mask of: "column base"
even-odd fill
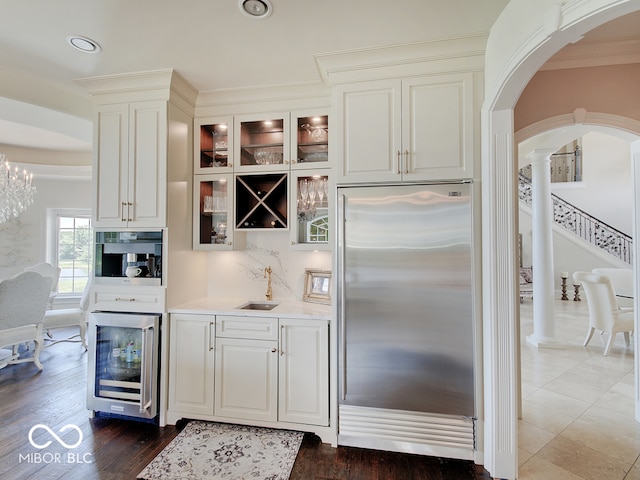
[[[538,348],[561,349],[565,348],[564,344],[555,338],[545,337],[539,336],[534,333],[526,337],[526,342]]]

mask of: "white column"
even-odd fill
[[[516,231],[518,206],[517,163],[514,158],[513,131],[513,111],[509,109],[491,112],[483,117],[482,123],[486,128],[482,168],[482,260],[483,362],[484,422],[479,422],[479,427],[485,429],[477,433],[485,440],[479,447],[479,453],[484,452],[484,466],[494,478],[516,479],[518,466],[517,458],[518,446],[517,418],[518,410],[519,335],[517,321],[519,308],[517,267],[516,262],[518,247]]]
[[[633,214],[632,231],[633,243],[632,250],[634,281],[634,328],[636,333],[640,331],[639,309],[640,305],[640,196],[640,139],[631,143],[631,153],[633,188]],[[634,371],[635,409],[635,420],[640,423],[640,343],[636,334],[634,343],[634,362],[635,366]]]
[[[528,155],[532,168],[532,253],[533,275],[533,333],[527,337],[527,342],[537,347],[553,347],[558,348],[560,344],[555,337],[554,277],[553,244],[552,230],[553,220],[553,204],[551,194],[550,166],[553,150],[545,149],[535,151]]]

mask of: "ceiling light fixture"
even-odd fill
[[[255,19],[264,18],[268,17],[272,11],[272,6],[268,0],[239,0],[238,5],[242,13],[250,17]]]
[[[73,47],[85,53],[98,53],[102,50],[99,44],[93,40],[89,38],[75,35],[67,37],[67,42]]]

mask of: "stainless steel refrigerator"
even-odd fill
[[[340,376],[339,399],[339,444],[346,445],[472,459],[475,445],[475,420],[474,369],[475,343],[472,282],[472,184],[463,182],[432,185],[403,184],[399,185],[345,186],[338,188],[338,266],[339,366]]]

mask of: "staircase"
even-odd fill
[[[626,263],[631,264],[632,238],[572,205],[554,194],[552,194],[554,222],[591,244]],[[519,172],[519,197],[520,201],[531,207],[532,203],[532,191],[530,178]]]

